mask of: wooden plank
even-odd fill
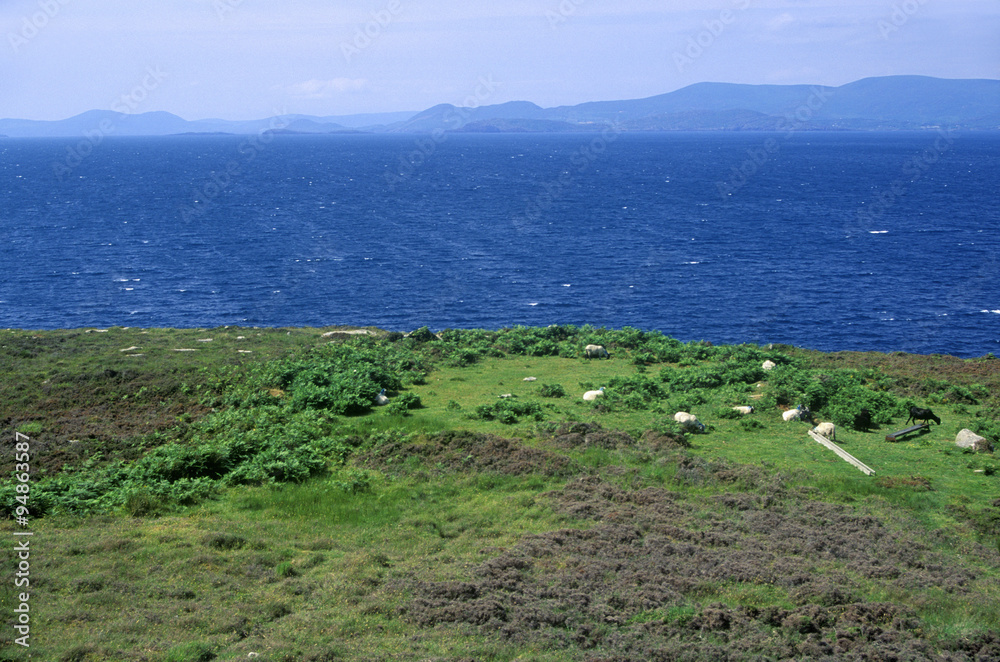
[[[901,437],[916,431],[921,430],[929,429],[929,424],[920,424],[890,434],[886,436],[886,441],[893,442],[897,441]]]
[[[845,451],[833,442],[809,429],[808,434],[819,443],[825,446],[839,455],[843,459],[857,468],[867,475],[871,476],[875,475],[875,471]]]

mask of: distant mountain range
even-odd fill
[[[0,137],[74,137],[91,135],[152,136],[195,134],[225,134],[248,135],[267,131],[284,134],[479,132],[498,133],[603,131],[611,126],[623,131],[759,131],[810,130],[913,130],[938,128],[1000,130],[1000,80],[984,79],[951,80],[920,76],[890,76],[864,79],[838,87],[799,85],[751,85],[720,83],[698,83],[670,93],[637,100],[591,102],[546,109],[524,100],[470,109],[443,103],[423,111],[324,117],[293,115],[246,121],[208,120],[188,121],[167,112],[132,114],[95,110],[61,121],[0,120]]]

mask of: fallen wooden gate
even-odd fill
[[[809,429],[808,434],[819,443],[825,446],[839,455],[843,459],[857,468],[867,475],[871,476],[875,475],[875,471],[845,451],[836,444],[825,437]]]
[[[929,430],[930,426],[928,423],[917,425],[886,435],[885,440],[889,442],[894,442],[905,436],[917,431]]]

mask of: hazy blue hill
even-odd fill
[[[875,130],[914,129],[940,125],[982,129],[997,128],[997,110],[1000,106],[1000,80],[950,80],[919,76],[893,76],[866,79],[839,87],[808,85],[754,85],[719,83],[698,83],[673,92],[643,99],[595,102],[545,109],[526,102],[516,102],[473,109],[461,109],[447,104],[436,106],[418,114],[395,130],[399,132],[428,132],[437,129],[453,130],[469,124],[472,130],[525,131],[530,125],[521,122],[503,124],[494,120],[546,120],[558,123],[552,126],[553,130],[566,130],[561,124],[615,124],[628,131],[711,130],[777,130],[788,117],[795,118],[796,128],[819,130]]]
[[[473,108],[462,108],[449,104],[440,104],[415,115],[393,131],[402,133],[411,132],[430,132],[438,129],[447,130],[458,130],[468,124],[488,120],[512,119],[527,120],[537,120],[550,119],[549,112],[533,103],[522,101],[515,101],[502,104]]]
[[[4,131],[14,137],[89,137],[93,138],[113,136],[166,135],[177,133],[217,131],[227,131],[224,124],[205,126],[187,121],[173,114],[161,111],[138,114],[125,114],[112,111],[94,110],[60,121],[0,120],[0,126]]]
[[[498,131],[567,131],[565,124],[576,125],[576,130],[591,130],[596,125],[615,125],[630,131],[708,130],[776,130],[783,118],[794,117],[798,129],[882,130],[927,128],[939,126],[970,129],[1000,129],[1000,79],[949,80],[922,76],[889,76],[864,79],[838,87],[806,85],[753,85],[705,82],[696,84],[669,93],[636,100],[600,101],[546,109],[524,100],[471,109],[442,103],[417,113],[387,113],[321,117],[294,115],[238,122],[215,119],[188,121],[166,112],[125,115],[111,111],[91,111],[63,121],[47,122],[11,119],[0,120],[0,133],[15,137],[81,137],[109,127],[104,133],[116,135],[164,135],[186,133],[218,133],[251,134],[267,131],[303,133],[328,133],[356,129],[372,132],[427,133],[439,130]]]
[[[658,115],[703,111],[743,110],[770,115],[782,115],[807,101],[812,93],[812,86],[802,85],[793,86],[728,84],[724,83],[698,83],[670,93],[637,100],[593,102],[573,106],[552,109],[553,117],[570,121],[602,120],[623,122]]]
[[[92,110],[65,120],[55,121],[41,121],[10,119],[0,119],[0,132],[13,137],[81,137],[102,135],[127,136],[149,135],[155,136],[198,133],[255,134],[265,131],[286,130],[302,133],[321,133],[342,132],[380,120],[398,121],[400,116],[409,117],[410,113],[393,113],[346,116],[347,123],[336,122],[337,117],[318,117],[302,115],[289,115],[255,120],[237,121],[218,119],[208,119],[189,121],[173,114],[161,111],[137,114],[124,114],[113,111]]]
[[[1000,108],[1000,81],[980,79],[968,80],[950,80],[919,76],[891,76],[893,77],[866,78],[835,89],[834,93],[818,112],[816,116],[824,119],[843,118],[861,118],[885,121],[915,122],[923,124],[962,124],[973,123],[992,114],[995,116]]]
[[[597,120],[627,122],[659,116],[699,111],[706,113],[739,110],[781,117],[793,115],[807,107],[809,119],[840,123],[845,127],[859,124],[842,120],[867,120],[866,127],[909,128],[932,124],[958,124],[981,128],[989,128],[980,121],[995,114],[1000,106],[1000,80],[950,80],[919,76],[892,76],[865,79],[839,87],[800,85],[750,85],[719,83],[700,83],[666,94],[637,100],[584,103],[577,106],[550,109],[550,118],[571,121]]]
[[[328,123],[303,118],[290,122],[288,125],[273,131],[282,131],[292,133],[305,133],[324,134],[342,132],[354,132],[356,131],[332,122]]]

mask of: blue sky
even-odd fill
[[[1000,78],[1000,1],[984,0],[354,0],[345,3],[315,0],[160,0],[0,0],[0,117],[54,120],[92,110],[128,107],[135,112],[168,111],[189,119],[250,119],[290,113],[331,115],[423,109],[441,102],[462,105],[471,98],[487,104],[526,99],[547,107],[596,100],[644,98],[703,81],[750,83],[839,85],[872,75],[917,74],[949,78]]]

